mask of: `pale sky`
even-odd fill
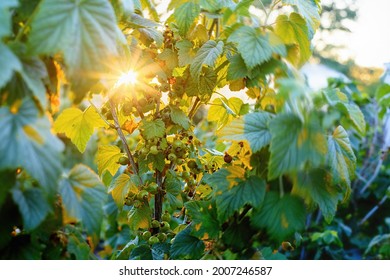
[[[340,53],[342,57],[348,57],[355,58],[355,62],[361,66],[372,67],[384,67],[384,63],[390,62],[390,0],[358,0],[359,13],[359,17],[356,23],[350,26],[352,33],[347,35],[337,36],[334,38],[328,38],[334,42],[341,42],[347,47],[345,51]]]

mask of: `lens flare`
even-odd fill
[[[137,82],[137,78],[138,74],[135,72],[131,70],[127,71],[129,72],[124,73],[121,75],[116,83],[116,87],[123,85],[133,85]]]

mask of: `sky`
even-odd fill
[[[369,67],[378,67],[383,68],[385,63],[390,61],[390,0],[358,0],[359,16],[357,22],[350,26],[351,34],[345,34],[341,37],[328,38],[335,42],[341,42],[348,47],[341,53],[344,57],[348,56],[355,59],[355,62],[359,65]]]

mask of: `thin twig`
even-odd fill
[[[279,178],[279,183],[280,197],[281,199],[284,195],[284,188],[283,179],[281,175]]]
[[[364,186],[361,190],[359,194],[362,195],[370,186],[376,178],[378,175],[380,171],[381,165],[382,167],[383,160],[381,157],[378,162],[374,172],[370,178],[368,180]]]
[[[197,108],[197,107],[200,101],[199,97],[196,97],[196,98],[192,107],[190,110],[189,115],[188,113],[189,119],[193,119],[191,118],[195,115]]]
[[[358,224],[358,226],[360,226],[366,222],[379,208],[382,204],[383,205],[388,198],[387,192],[377,205],[372,208],[364,217]]]
[[[127,141],[120,126],[120,125],[116,111],[115,106],[112,101],[111,98],[109,101],[111,109],[112,116],[115,124],[115,128],[121,140],[133,171],[135,175],[139,177],[141,184],[143,184],[143,182],[138,170],[137,166],[135,162],[132,154],[127,143]]]

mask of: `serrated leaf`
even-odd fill
[[[22,67],[22,65],[18,57],[4,44],[0,41],[0,89],[11,79],[14,72],[21,71]]]
[[[217,216],[216,206],[210,201],[191,201],[184,204],[187,212],[186,212],[191,218],[193,226],[193,230],[192,233],[193,235],[202,239],[213,239],[218,237],[220,230],[219,226],[219,222]]]
[[[153,260],[164,260],[166,254],[167,255],[168,255],[170,251],[171,244],[164,242],[166,243],[157,243],[152,245],[152,252]]]
[[[191,64],[190,69],[191,73],[196,79],[199,78],[202,68],[203,65],[206,65],[214,68],[216,60],[222,54],[224,45],[223,41],[215,42],[217,41],[210,40],[203,44],[202,46],[197,52]]]
[[[172,122],[183,127],[186,130],[188,130],[190,126],[190,121],[188,117],[180,108],[172,106],[170,106],[171,115],[170,113],[170,115]]]
[[[134,182],[130,176],[124,173],[120,175],[112,182],[112,183],[108,191],[112,195],[113,199],[119,208],[121,209],[123,206],[125,199],[126,196],[129,192],[135,195],[138,193],[138,189]]]
[[[67,219],[80,221],[85,228],[88,234],[98,237],[99,235],[103,218],[103,206],[105,203],[107,196],[105,189],[98,177],[90,168],[82,164],[78,164],[71,169],[67,176],[60,181],[59,190],[62,200],[65,213],[65,218]]]
[[[130,229],[134,230],[145,229],[149,229],[150,227],[151,221],[151,217],[152,213],[150,208],[147,204],[142,204],[142,206],[138,208],[134,207],[131,209],[128,216]]]
[[[286,173],[298,170],[307,162],[310,162],[313,166],[317,166],[322,163],[327,151],[327,143],[325,137],[320,129],[319,122],[313,115],[307,123],[303,123],[297,115],[290,113],[283,113],[274,118],[270,122],[270,132],[272,136],[271,140],[270,151],[271,152],[268,173],[268,177],[270,180]]]
[[[251,221],[253,226],[260,228],[265,228],[271,239],[281,242],[296,232],[303,230],[305,226],[306,212],[304,205],[298,197],[292,195],[286,194],[282,197],[276,192],[268,192],[265,196],[264,201],[261,207],[253,211]]]
[[[51,134],[51,124],[45,117],[39,118],[37,109],[32,101],[25,99],[22,103],[19,108],[12,108],[4,107],[0,108],[0,155],[0,170],[7,169],[15,169],[21,167],[27,171],[30,176],[37,180],[44,189],[46,195],[54,196],[57,190],[57,181],[62,171],[61,156],[64,147],[62,142],[58,138]]]
[[[178,66],[178,57],[176,53],[173,50],[169,49],[164,49],[163,52],[158,55],[158,58],[164,61],[165,61],[165,65],[166,65],[168,69],[172,70],[176,67]]]
[[[150,139],[158,137],[160,138],[164,137],[165,133],[165,126],[164,122],[160,119],[152,120],[148,120],[144,119],[141,124],[140,129],[142,134],[146,140],[150,140]]]
[[[97,152],[96,157],[96,161],[98,169],[98,173],[100,177],[103,173],[103,172],[107,170],[110,174],[114,176],[120,167],[121,166],[118,162],[119,158],[124,155],[120,151],[119,147],[111,145],[100,145]]]
[[[248,205],[255,207],[259,207],[263,201],[265,193],[265,182],[256,176],[252,176],[236,184],[229,184],[228,188],[226,184],[219,184],[215,186],[215,197],[217,208],[218,218],[220,222],[223,222],[233,215],[236,211],[240,210],[243,206]]]
[[[229,64],[227,74],[227,80],[231,81],[234,80],[244,78],[250,75],[250,74],[247,68],[244,60],[240,54],[236,54],[229,59]]]
[[[271,35],[271,33],[262,34],[261,32],[251,27],[247,26],[242,26],[230,35],[228,41],[233,42],[237,44],[237,48],[244,60],[246,65],[249,70],[253,69],[254,67],[263,63],[271,59],[273,53],[280,54],[278,55],[286,56],[286,49],[282,42],[275,35]]]
[[[271,114],[264,112],[254,113],[248,114],[242,117],[234,120],[224,127],[218,134],[221,140],[232,140],[236,141],[247,140],[249,143],[253,153],[257,152],[270,143],[271,139],[271,134],[269,130],[269,122],[271,119]]]
[[[311,55],[309,35],[307,26],[305,21],[299,14],[295,13],[291,13],[289,17],[286,15],[281,15],[276,19],[275,34],[279,36],[285,44],[296,44],[299,48],[297,53],[299,57],[298,58],[299,63],[298,66],[302,65],[309,59]]]
[[[179,66],[182,67],[188,65],[186,64],[191,64],[196,54],[196,52],[194,51],[192,42],[191,42],[187,40],[181,40],[176,43],[176,47],[178,50],[178,56]]]
[[[70,74],[73,76],[78,72],[93,70],[100,71],[103,67],[105,58],[109,56],[117,53],[116,46],[117,28],[115,15],[111,4],[106,0],[87,0],[83,1],[63,0],[45,0],[40,5],[37,13],[33,18],[31,25],[31,32],[29,36],[28,45],[29,49],[35,54],[42,54],[53,55],[58,53],[62,53]]]
[[[44,196],[41,190],[37,188],[31,188],[23,191],[19,188],[15,188],[11,190],[12,196],[15,203],[18,207],[22,217],[24,229],[27,231],[31,231],[41,224],[51,210],[51,208],[47,200]]]
[[[350,189],[351,179],[354,175],[356,164],[356,157],[354,153],[347,133],[342,126],[338,126],[334,131],[332,135],[328,137],[327,165],[330,166],[330,170],[335,184],[341,183],[345,189]]]
[[[174,14],[173,12],[174,17],[176,20],[180,33],[180,34],[185,36],[189,30],[191,26],[200,13],[200,7],[198,4],[191,2],[186,2],[175,9]]]
[[[132,250],[129,259],[132,260],[153,260],[153,257],[152,252],[149,245],[143,244],[141,244]]]
[[[10,35],[12,30],[12,20],[11,22],[12,14],[9,8],[12,8],[18,6],[18,1],[16,0],[2,0],[0,3],[0,42],[3,37]],[[1,41],[0,44],[1,46]],[[1,83],[0,86],[1,88]]]
[[[208,121],[217,122],[217,128],[218,130],[225,126],[233,117],[233,116],[237,116],[240,112],[243,102],[242,100],[236,97],[233,97],[228,100],[224,100],[220,98],[214,99],[213,101],[213,105],[210,106],[207,117]]]
[[[170,250],[171,256],[174,259],[182,259],[180,258],[189,259],[200,259],[204,252],[205,246],[203,242],[196,237],[192,236],[191,233],[192,229],[189,225],[188,227],[177,234],[173,243]]]
[[[309,32],[310,38],[310,40],[313,36],[315,31],[319,25],[320,23],[320,19],[319,8],[316,2],[316,0],[283,0],[281,1],[285,4],[292,5],[296,7],[300,15],[306,20]]]
[[[86,148],[88,142],[93,133],[95,128],[108,126],[101,118],[94,108],[91,106],[84,110],[84,112],[77,108],[70,108],[66,109],[59,115],[54,124],[54,128],[57,133],[64,133],[76,146],[80,152],[84,152]]]
[[[166,176],[165,183],[164,183],[166,190],[166,195],[169,205],[174,209],[179,208],[183,206],[183,202],[181,196],[182,183],[172,171],[169,171]]]
[[[337,205],[340,198],[339,194],[332,182],[330,174],[324,169],[314,169],[307,171],[299,172],[296,177],[294,181],[293,193],[299,195],[304,199],[306,203],[310,205],[314,203],[318,205],[327,222],[330,223],[334,216],[337,209]]]

